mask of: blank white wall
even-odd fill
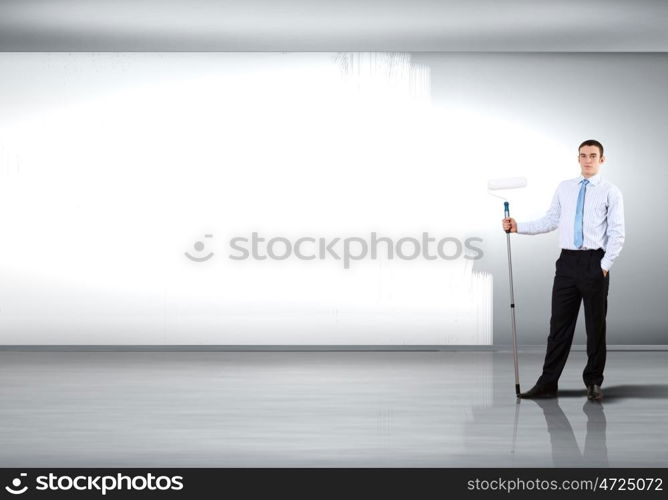
[[[445,215],[459,209],[465,200],[460,165],[447,162],[439,147],[434,124],[440,118],[430,105],[428,68],[411,65],[408,55],[284,54],[1,54],[0,145],[2,152],[0,287],[2,344],[365,344],[491,344],[491,275],[476,272],[463,251],[453,260],[366,258],[346,263],[337,259],[233,260],[229,239],[259,233],[262,237],[343,239],[379,237],[420,239],[425,231],[435,238],[478,236],[473,226]],[[487,201],[480,178],[473,191],[478,200]],[[198,257],[214,252],[207,262],[192,262],[185,253]]]

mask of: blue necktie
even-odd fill
[[[576,248],[582,247],[583,243],[583,220],[584,204],[586,191],[586,187],[589,182],[587,179],[583,179],[580,183],[582,184],[578,195],[574,231],[574,243]]]

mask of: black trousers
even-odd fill
[[[607,300],[609,284],[609,273],[604,278],[600,264],[604,252],[601,248],[597,250],[563,250],[556,264],[556,270],[552,293],[552,313],[550,321],[550,331],[547,341],[547,349],[542,374],[537,383],[542,384],[556,384],[562,372],[569,355],[581,303],[584,303],[585,322],[587,338],[587,351],[588,361],[583,373],[584,385],[601,385],[603,381],[603,374],[606,358],[606,326]]]

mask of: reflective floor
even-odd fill
[[[586,362],[584,352],[572,352],[560,383],[560,399],[516,402],[511,353],[507,352],[5,352],[0,352],[0,466],[127,467],[514,467],[668,467],[668,356],[668,352],[609,352],[603,403],[586,402],[580,374]],[[523,352],[520,357],[522,388],[529,389],[539,374],[542,352]]]

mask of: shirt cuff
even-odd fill
[[[518,222],[516,223],[517,229],[517,233],[520,234],[526,234],[527,232],[527,225],[526,223]]]
[[[600,265],[602,270],[609,271],[612,265],[612,262],[609,261],[604,258],[604,259],[601,260],[601,264]]]

